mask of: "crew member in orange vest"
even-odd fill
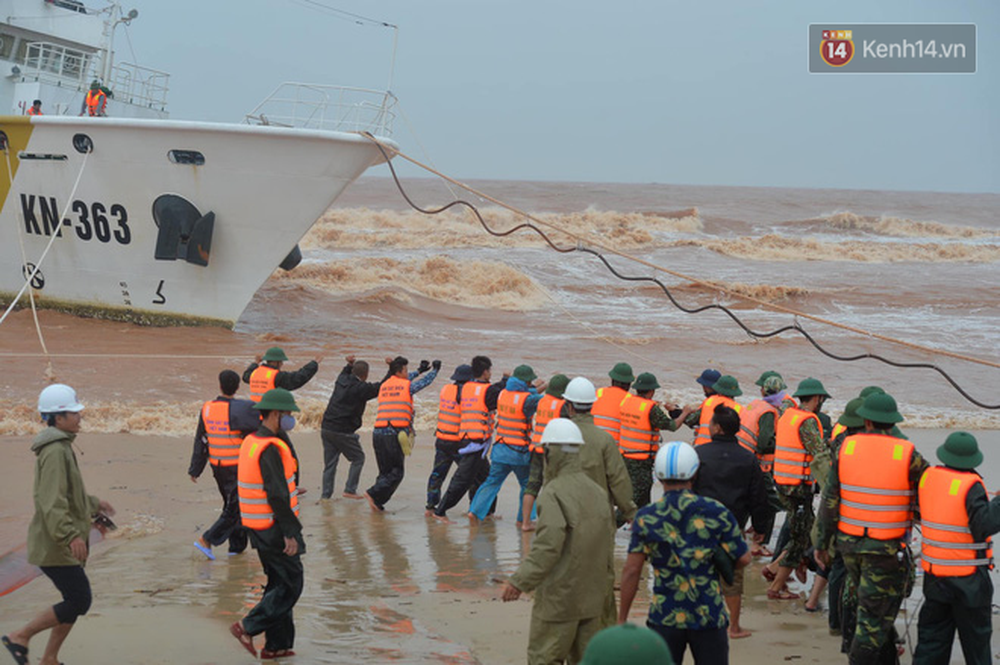
[[[519,528],[525,519],[532,520],[532,514],[522,515],[524,494],[530,469],[531,422],[542,396],[537,390],[546,388],[544,381],[536,386],[532,384],[538,377],[529,365],[519,365],[507,381],[497,400],[495,439],[491,452],[490,471],[486,479],[477,490],[470,507],[468,517],[471,524],[476,525],[487,516],[505,480],[513,472],[520,486],[516,523]]]
[[[526,516],[522,524],[522,531],[533,531],[535,527],[532,519],[534,504],[544,480],[544,450],[541,444],[541,437],[545,427],[552,419],[569,416],[562,415],[565,400],[561,398],[569,380],[564,374],[556,374],[550,380],[543,396],[537,406],[534,416],[530,446],[531,458],[528,481],[523,495],[522,516]]]
[[[904,596],[910,572],[910,559],[906,546],[913,519],[911,508],[921,478],[929,465],[909,441],[893,437],[890,433],[894,424],[902,421],[896,402],[889,394],[869,394],[856,414],[865,420],[865,432],[848,437],[843,442],[825,485],[818,519],[815,556],[817,563],[825,568],[830,564],[828,548],[835,536],[837,551],[843,556],[849,582],[857,592],[857,615],[855,627],[844,623],[842,630],[851,643],[848,653],[850,663],[895,662],[896,651],[894,622]]]
[[[778,558],[779,566],[767,592],[770,599],[797,600],[799,596],[786,590],[785,585],[792,572],[799,567],[810,545],[810,534],[814,520],[813,501],[814,482],[818,480],[822,485],[829,471],[830,457],[821,422],[816,414],[829,395],[821,382],[814,378],[807,378],[801,382],[793,396],[801,399],[800,406],[787,409],[778,420],[773,476],[780,497],[786,511],[787,542]]]
[[[408,358],[398,356],[389,362],[389,376],[383,381],[379,391],[377,412],[373,432],[373,446],[379,473],[374,484],[363,494],[374,512],[382,512],[404,477],[404,459],[412,451],[413,423],[414,410],[412,396],[432,383],[441,367],[441,360],[435,360],[431,363],[423,359],[415,372],[408,372]]]
[[[259,417],[250,400],[233,399],[240,385],[240,377],[236,372],[226,369],[219,374],[220,395],[213,400],[205,402],[201,410],[188,474],[192,482],[197,482],[206,465],[210,465],[218,488],[223,500],[222,512],[216,521],[193,543],[209,560],[215,560],[211,548],[227,541],[229,554],[239,554],[245,550],[247,543],[247,534],[241,526],[237,490],[237,469],[240,446],[244,436],[259,428]]]
[[[698,446],[710,441],[709,425],[714,414],[715,406],[724,405],[741,414],[742,408],[733,398],[743,394],[736,378],[730,375],[723,375],[713,384],[710,389],[706,389],[706,398],[697,410],[691,408],[691,414],[686,423],[690,425],[697,420],[693,445]]]
[[[703,392],[706,400],[717,393],[712,388],[722,375],[718,370],[707,368],[696,379],[696,383],[702,386]],[[702,404],[697,407],[691,408],[689,416],[685,419],[684,423],[695,431],[697,437],[700,423],[700,410],[705,401],[704,399]]]
[[[930,467],[921,478],[918,491],[922,530],[923,604],[919,615],[917,644],[913,661],[915,665],[932,665],[951,662],[952,647],[957,629],[965,662],[974,665],[987,665],[993,661],[991,647],[993,586],[990,571],[993,567],[991,536],[1000,532],[1000,496],[990,500],[981,476],[974,470],[984,460],[975,437],[968,432],[953,432],[937,450],[937,456],[944,466]]]
[[[83,108],[81,115],[85,112],[92,117],[101,117],[106,116],[107,94],[98,81],[94,80],[92,83],[89,90],[86,94],[84,100]]]
[[[439,408],[436,435],[434,460],[427,487],[427,502],[425,508],[425,516],[432,516],[441,498],[441,489],[448,473],[453,465],[458,465],[460,458],[458,450],[463,447],[460,429],[461,421],[461,410],[460,395],[462,386],[473,378],[471,365],[463,364],[457,367],[450,378],[452,382],[442,388],[439,397]]]
[[[293,609],[303,589],[303,568],[300,556],[306,552],[299,512],[299,491],[297,485],[298,462],[287,434],[282,428],[282,419],[299,409],[291,392],[281,388],[269,390],[254,407],[260,414],[262,424],[256,432],[246,436],[241,444],[238,466],[238,494],[243,526],[248,530],[251,543],[258,553],[267,581],[262,599],[245,617],[230,626],[230,633],[256,658],[258,654],[252,637],[265,632],[265,644],[259,655],[263,660],[293,656],[294,638]]]
[[[676,431],[690,412],[689,406],[683,409],[676,420],[667,412],[678,407],[673,404],[665,404],[666,410],[658,403],[652,399],[655,392],[661,386],[653,373],[641,373],[632,385],[636,394],[627,396],[621,403],[619,449],[622,455],[632,483],[634,503],[638,510],[650,503],[653,479],[653,463],[658,449],[662,431]],[[619,513],[618,520],[623,521],[624,517]]]
[[[255,402],[259,401],[265,392],[276,387],[294,391],[307,383],[317,372],[322,356],[318,356],[294,372],[282,371],[282,366],[289,359],[280,347],[270,347],[263,356],[256,357],[255,362],[251,363],[243,373],[242,381],[250,385],[250,399]]]
[[[601,388],[597,390],[597,401],[592,405],[591,412],[595,424],[609,433],[617,444],[619,443],[620,423],[620,404],[629,394],[629,388],[635,379],[631,366],[627,363],[621,362],[616,364],[608,374],[611,379],[611,386]]]
[[[40,99],[35,99],[32,104],[32,106],[26,111],[27,115],[32,116],[39,116],[43,115],[41,108],[42,103]]]

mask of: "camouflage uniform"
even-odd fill
[[[781,563],[782,567],[796,568],[810,546],[810,538],[815,516],[813,508],[813,486],[809,484],[801,484],[796,486],[786,485],[777,485],[777,489],[787,514],[788,536],[787,552]],[[800,427],[799,434],[803,447],[814,459],[811,465],[812,478],[821,484],[826,481],[829,470],[830,453],[819,427],[813,418],[804,420]]]
[[[651,503],[651,495],[653,483],[653,467],[654,457],[651,456],[644,460],[624,458],[625,465],[632,483],[633,491],[633,499],[637,509]],[[650,410],[650,424],[653,429],[663,431],[676,431],[680,425],[659,406],[659,405],[654,404]],[[617,519],[620,526],[625,520],[619,512]]]

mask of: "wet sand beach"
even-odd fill
[[[472,529],[465,522],[462,503],[450,514],[455,524],[444,525],[423,517],[425,483],[434,451],[425,436],[407,462],[407,475],[385,514],[373,514],[365,502],[341,498],[317,503],[322,455],[317,431],[292,432],[303,465],[303,520],[308,551],[304,559],[307,586],[296,610],[298,663],[386,662],[499,664],[524,662],[531,600],[502,604],[497,598],[500,581],[514,570],[531,539],[514,528],[516,485],[511,478],[501,493],[498,513],[503,519]],[[216,548],[217,560],[210,563],[190,544],[218,514],[219,498],[210,474],[193,485],[186,475],[192,437],[91,434],[85,430],[78,439],[78,455],[88,490],[117,506],[119,531],[96,547],[87,568],[95,593],[94,607],[69,636],[66,663],[115,662],[139,664],[239,664],[253,661],[228,633],[227,626],[256,603],[264,578],[254,552],[227,558],[224,547]],[[732,662],[758,664],[786,662],[843,664],[838,638],[828,635],[825,613],[806,614],[801,601],[767,601],[756,560],[748,571],[742,623],[755,634],[732,644]],[[0,439],[6,457],[0,473],[4,499],[0,522],[0,540],[6,548],[23,541],[30,516],[33,456],[28,449],[31,437],[17,436]],[[6,632],[58,598],[50,582],[39,579],[0,599],[0,628]],[[991,456],[989,442],[998,440],[998,431],[976,432],[988,451],[983,474],[990,489],[1000,484],[1000,457]],[[940,430],[906,430],[926,455],[947,435]],[[633,622],[643,623],[648,603],[648,586],[643,584],[632,614]],[[361,437],[369,456],[362,478],[362,488],[371,483],[376,472],[367,432]],[[619,533],[616,556],[620,570],[627,543],[627,533]],[[338,470],[338,493],[345,478],[343,467]],[[906,617],[902,614],[898,626],[906,631]],[[793,591],[809,589],[793,582]],[[909,634],[916,638],[915,618]],[[41,651],[41,637],[32,646]]]

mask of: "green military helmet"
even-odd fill
[[[279,361],[283,362],[288,360],[288,358],[283,350],[279,347],[270,347],[265,353],[263,357],[263,361]]]
[[[559,398],[561,398],[569,382],[569,380],[567,376],[563,374],[555,374],[550,380],[546,389],[546,394]]]
[[[755,383],[758,386],[763,387],[768,378],[775,376],[782,380],[781,374],[777,372],[772,370],[767,371],[763,372]]]
[[[857,411],[864,401],[861,397],[850,400],[846,405],[843,413],[838,419],[838,424],[849,428],[862,427],[865,420],[857,415]]]
[[[767,395],[772,395],[786,389],[787,386],[780,375],[776,373],[774,373],[765,379],[762,385],[763,392]]]
[[[963,470],[974,470],[983,460],[983,455],[978,446],[976,438],[968,432],[961,431],[951,433],[943,444],[937,449],[937,458],[948,467]]]
[[[588,643],[581,665],[675,665],[665,639],[651,629],[627,623],[602,629]]]
[[[265,392],[260,401],[255,404],[253,408],[259,410],[277,411],[286,412],[296,412],[300,411],[291,392],[283,388],[275,388]]]
[[[625,383],[632,383],[635,379],[632,368],[628,363],[621,362],[616,364],[608,374],[609,377],[614,381]]]
[[[865,387],[860,393],[859,397],[863,399],[867,397],[872,394],[876,394],[885,393],[884,389],[878,386],[873,385]]]
[[[820,380],[810,377],[801,382],[792,397],[809,397],[817,395],[821,395],[827,397],[831,397]]]
[[[905,419],[899,414],[896,401],[891,395],[884,393],[874,393],[865,398],[863,404],[857,409],[856,413],[858,417],[877,423],[890,424],[902,422]]]
[[[661,388],[655,376],[651,373],[646,372],[639,375],[631,387],[637,392],[644,392]]]
[[[722,375],[711,388],[717,393],[726,396],[735,397],[743,394],[736,378],[730,375]]]
[[[537,379],[537,376],[533,370],[529,365],[523,364],[516,367],[513,372],[513,377],[525,382],[526,383],[530,383]]]

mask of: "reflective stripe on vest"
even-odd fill
[[[291,508],[298,517],[298,494],[295,481],[297,463],[287,444],[278,437],[260,437],[255,434],[249,434],[244,440],[240,450],[238,473],[238,497],[242,523],[244,527],[258,531],[267,529],[274,525],[274,516],[265,490],[260,465],[260,455],[270,446],[276,446],[281,454],[284,475],[287,482]]]
[[[652,427],[650,420],[651,409],[657,403],[653,400],[644,398],[634,395],[628,395],[621,404],[620,417],[621,421],[619,450],[623,456],[629,459],[642,460],[650,459],[655,455],[660,439],[660,432]]]
[[[214,466],[237,466],[239,459],[239,455],[243,436],[237,432],[231,431],[229,425],[229,415],[230,402],[225,400],[214,400],[204,403],[202,411],[202,417],[208,443],[209,463]]]
[[[914,448],[912,443],[886,435],[865,433],[847,437],[841,447],[838,458],[838,474],[840,485],[839,531],[849,535],[884,540],[900,540],[912,523],[911,503],[914,492],[909,483],[909,470]]]
[[[436,433],[436,437],[441,440],[456,442],[461,439],[459,431],[461,416],[460,405],[458,401],[458,393],[459,385],[455,384],[445,385],[441,390],[439,400],[439,410]]]
[[[985,486],[979,474],[955,470],[939,466],[927,469],[921,478],[918,489],[922,528],[922,543],[921,566],[925,571],[939,577],[956,577],[973,575],[977,566],[992,566],[991,540],[988,536],[985,542],[976,542],[971,533],[966,505],[967,494],[972,487],[978,484],[985,490]]]
[[[505,389],[499,394],[497,406],[496,442],[516,447],[527,446],[530,442],[530,424],[524,413],[524,406],[529,393],[509,391]]]
[[[378,398],[378,406],[374,427],[379,428],[390,426],[402,429],[407,429],[412,425],[413,417],[413,403],[410,388],[411,383],[408,379],[404,379],[396,376],[391,376],[383,382],[380,388]]]
[[[700,421],[695,433],[696,434],[694,442],[695,446],[707,443],[712,439],[709,433],[709,425],[711,420],[714,415],[714,409],[720,405],[724,405],[735,410],[738,415],[741,414],[742,407],[731,398],[720,394],[716,394],[708,397],[703,401],[700,412]]]
[[[736,438],[743,447],[757,455],[761,467],[764,472],[771,472],[774,458],[774,453],[761,454],[759,450],[759,422],[761,417],[768,412],[774,414],[776,426],[778,419],[778,409],[763,399],[756,399],[747,407],[740,412],[741,428]]]
[[[594,424],[610,433],[617,445],[620,441],[620,410],[622,401],[628,397],[629,393],[624,389],[614,386],[609,386],[597,389],[597,399],[591,408],[591,414],[594,418]]]
[[[463,385],[461,393],[461,411],[460,434],[465,438],[480,441],[488,439],[492,433],[492,416],[486,406],[486,394],[490,384],[475,382],[468,382]]]
[[[266,365],[259,365],[251,374],[249,383],[250,391],[250,399],[255,403],[260,401],[265,393],[270,390],[275,388],[275,378],[279,370]]]
[[[810,465],[813,459],[812,455],[808,453],[802,443],[800,429],[807,420],[814,420],[822,437],[822,426],[817,416],[813,413],[793,407],[786,410],[778,420],[776,431],[776,446],[773,469],[775,484],[794,486],[802,484],[812,484]]]
[[[533,453],[540,453],[544,451],[541,445],[541,437],[545,427],[551,420],[558,417],[566,400],[546,394],[541,399],[536,408],[531,439],[530,450]]]

